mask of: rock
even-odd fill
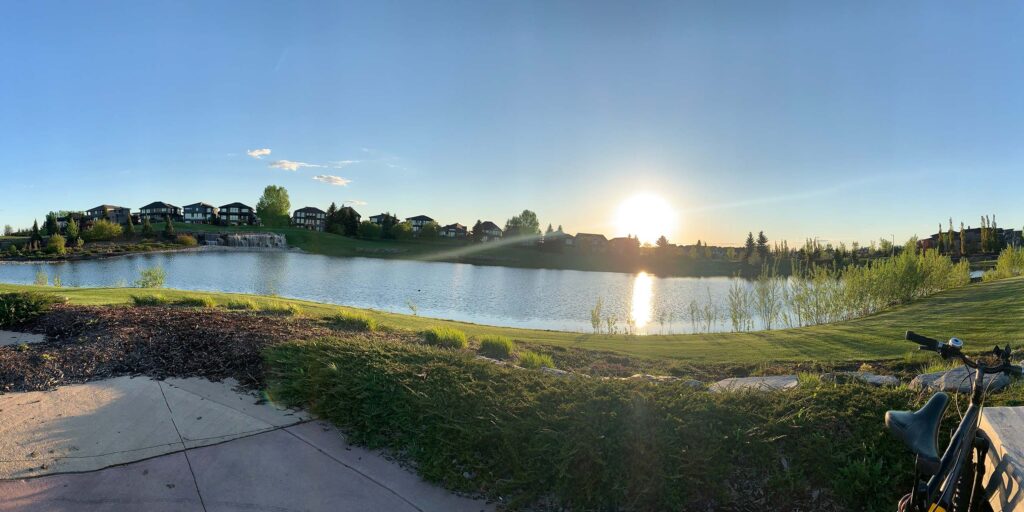
[[[568,371],[547,367],[543,367],[539,369],[543,373],[560,377],[565,377],[571,375]]]
[[[864,371],[842,371],[838,372],[828,373],[822,375],[822,379],[828,381],[841,383],[856,380],[877,387],[893,387],[899,385],[899,379],[891,375],[882,375]]]
[[[479,355],[475,356],[476,361],[477,360],[503,366],[507,363],[504,361]]]
[[[40,334],[26,333],[21,332],[0,330],[0,346],[11,345],[19,345],[23,343],[28,344],[41,342],[45,341],[45,336]]]
[[[273,233],[228,233],[207,232],[203,233],[197,233],[197,238],[201,244],[209,246],[219,246],[249,248],[266,249],[285,249],[288,247],[286,239],[284,235]]]
[[[971,392],[971,384],[975,371],[964,366],[959,366],[950,370],[919,375],[913,379],[909,385],[913,389],[927,391],[941,391],[967,393]],[[990,392],[1000,391],[1010,384],[1010,378],[1004,374],[990,374],[985,376],[985,385]]]
[[[796,375],[785,375],[781,376],[770,376],[735,378],[728,378],[709,385],[709,391],[715,392],[732,391],[780,391],[794,388],[798,386],[798,380]]]
[[[703,382],[693,379],[683,379],[673,376],[664,376],[645,374],[635,374],[625,379],[626,380],[644,380],[655,383],[662,383],[682,381],[682,385],[695,389],[704,389],[705,386]]]

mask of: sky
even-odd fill
[[[660,194],[674,209],[668,239],[680,243],[741,244],[749,230],[797,245],[808,237],[835,242],[930,234],[950,217],[976,227],[981,214],[995,214],[1000,225],[1021,228],[1024,181],[1024,4],[1007,2],[765,2],[761,1],[651,2],[552,1],[90,2],[0,0],[0,224],[27,226],[50,210],[83,210],[104,203],[138,208],[152,201],[254,204],[269,183],[287,187],[293,208],[351,202],[364,217],[385,211],[471,225],[476,219],[503,221],[525,208],[567,231],[622,235],[614,219],[618,204],[639,193]]]

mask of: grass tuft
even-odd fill
[[[260,310],[265,313],[283,316],[300,316],[303,310],[298,306],[292,303],[280,302],[273,302],[261,306]]]
[[[254,300],[250,299],[241,299],[237,300],[232,300],[226,303],[224,307],[231,310],[255,310],[259,309],[259,305]]]
[[[522,351],[518,356],[519,366],[530,369],[539,369],[543,367],[551,368],[555,368],[555,365],[551,356],[546,354],[542,354],[531,351]]]
[[[502,336],[490,335],[480,337],[480,343],[479,354],[488,357],[495,359],[504,360],[510,359],[515,351],[515,344],[510,338]]]
[[[214,308],[217,306],[217,302],[212,298],[208,296],[193,295],[189,295],[180,298],[174,301],[174,304],[179,306],[203,308]]]
[[[468,346],[468,342],[466,334],[462,331],[451,328],[435,327],[423,332],[423,337],[428,344],[445,348],[463,349]]]
[[[171,300],[159,294],[152,294],[150,295],[132,295],[131,298],[133,305],[138,306],[165,306],[171,304]]]
[[[327,319],[328,323],[335,328],[344,330],[355,331],[376,332],[380,327],[379,323],[368,315],[357,313],[343,312]]]

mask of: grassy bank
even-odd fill
[[[381,323],[395,328],[421,331],[435,326],[457,328],[472,336],[497,335],[536,344],[617,352],[639,357],[699,363],[794,361],[860,361],[904,357],[912,347],[900,340],[903,331],[909,329],[939,337],[956,335],[966,340],[969,346],[981,348],[996,342],[1012,342],[1024,338],[1024,325],[1018,320],[1024,312],[1024,277],[977,284],[951,290],[867,317],[838,323],[792,329],[737,333],[635,336],[575,333],[496,327],[374,311],[365,311],[366,315]],[[127,288],[45,288],[15,285],[0,285],[0,291],[43,290],[67,296],[71,302],[82,304],[128,304],[134,294],[159,293],[173,299],[185,296],[205,296],[221,304],[246,298],[260,304],[270,303],[293,304],[307,315],[326,316],[357,309],[312,302],[260,296],[163,290],[157,292]]]

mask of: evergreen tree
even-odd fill
[[[482,228],[482,222],[478,219],[472,228],[470,235],[471,239],[475,242],[482,242],[484,234]]]
[[[762,261],[767,257],[768,251],[768,239],[762,230],[760,231],[756,241],[756,248],[758,253],[761,257]]]
[[[547,236],[548,236],[554,233],[554,230],[551,223],[550,225],[550,222],[546,229],[545,234]]]
[[[142,230],[141,233],[143,237],[147,238],[151,238],[155,235],[153,228],[151,224],[148,215],[143,220]]]
[[[394,228],[397,224],[397,218],[388,212],[385,214],[381,224],[382,232],[382,238],[394,238]]]
[[[340,221],[338,210],[335,203],[332,202],[327,210],[325,220],[325,231],[330,233],[341,234],[343,230],[343,228],[339,221]]]
[[[559,225],[557,229],[557,232],[560,233],[564,233],[562,226],[563,225]]]
[[[960,231],[959,235],[960,247],[959,253],[960,257],[965,257],[968,253],[968,248],[966,244],[966,235],[963,221],[960,224]]]
[[[79,226],[75,219],[69,216],[67,226],[65,231],[67,240],[74,243],[80,234]]]
[[[51,236],[59,234],[59,228],[57,220],[57,214],[51,211],[46,215],[45,222],[45,228],[48,235]]]
[[[745,242],[744,259],[745,261],[750,259],[756,247],[755,241],[752,232],[748,232],[748,236]]]
[[[165,215],[165,224],[163,233],[166,239],[173,239],[175,236],[175,231],[172,220],[170,215]]]
[[[127,220],[124,231],[125,236],[129,239],[133,237],[135,233],[134,224],[131,215],[128,215]]]
[[[359,225],[359,220],[356,211],[350,207],[342,207],[340,211],[342,215],[343,233],[346,236],[354,237],[358,235]]]

